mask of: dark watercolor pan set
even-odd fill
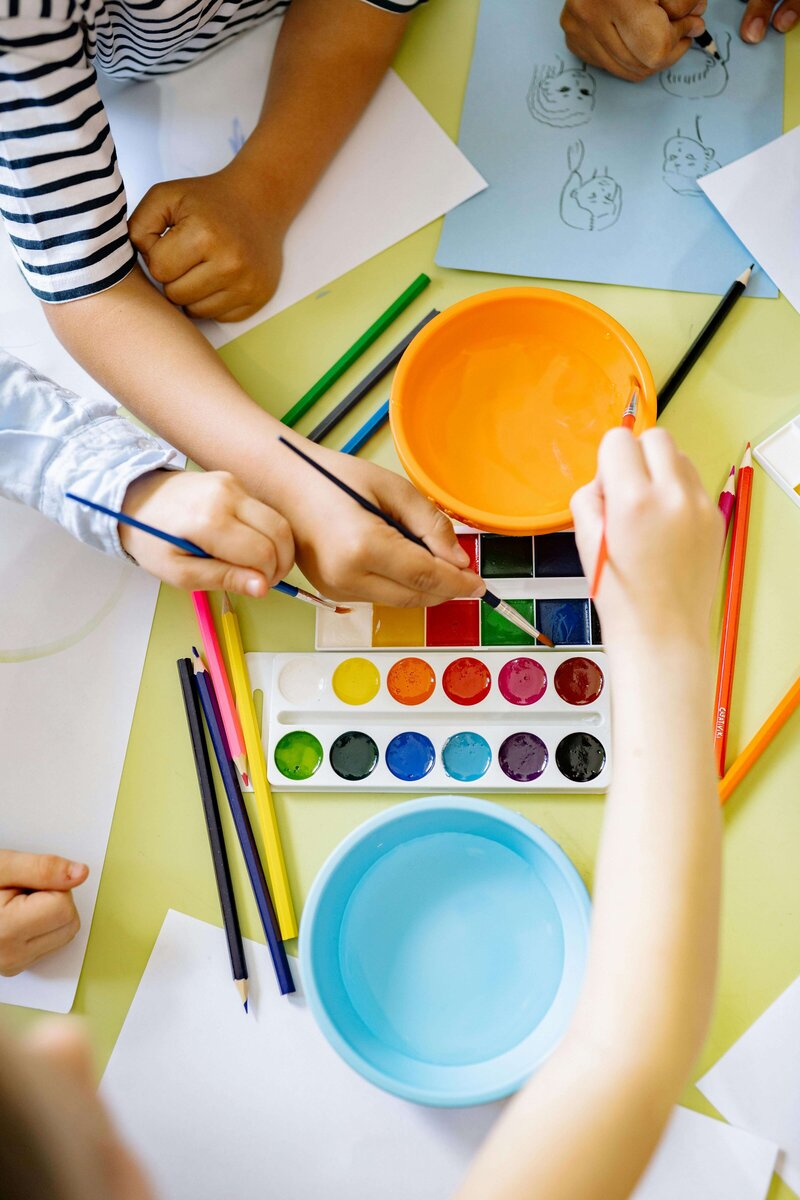
[[[518,649],[469,653],[453,651],[281,654],[247,654],[251,685],[264,694],[263,740],[269,781],[276,790],[417,791],[421,789],[454,791],[603,792],[611,781],[610,698],[603,650]]]
[[[573,533],[567,532],[529,537],[510,537],[478,533],[457,525],[459,541],[470,557],[472,568],[484,577],[499,596],[507,600],[557,645],[594,646],[602,644],[596,611],[588,598],[588,584],[581,568]],[[317,610],[315,645],[318,650],[373,649],[406,649],[494,648],[535,645],[531,638],[477,599],[454,600],[429,609],[395,609],[369,604],[355,604],[349,614],[342,615],[324,610]]]

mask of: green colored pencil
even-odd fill
[[[421,273],[415,280],[358,339],[291,408],[281,419],[284,424],[293,427],[316,402],[378,338],[430,283],[430,277]]]

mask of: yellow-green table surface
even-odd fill
[[[168,907],[220,925],[219,909],[174,662],[197,639],[189,595],[161,587],[75,1011],[86,1018],[101,1069],[108,1059]],[[696,1078],[724,1052],[800,972],[800,717],[795,716],[727,805],[721,971],[715,1017]],[[280,416],[418,272],[431,273],[433,282],[408,313],[300,424],[306,432],[416,320],[432,307],[444,307],[474,292],[519,283],[519,279],[444,270],[432,265],[441,226],[438,221],[229,345],[221,353],[236,377],[261,405]],[[800,411],[800,317],[785,300],[743,299],[662,418],[715,494],[749,438],[755,442]],[[729,754],[739,751],[800,671],[800,511],[758,467],[755,478]],[[398,72],[450,135],[456,138],[478,7],[477,0],[436,0],[418,14],[397,62]],[[715,305],[710,296],[569,283],[558,285],[603,307],[631,331],[649,358],[657,383],[664,378]],[[375,794],[275,795],[294,895],[299,909],[319,867],[344,834],[397,798]],[[572,858],[590,890],[603,814],[600,797],[493,795],[548,831]],[[312,650],[313,610],[273,593],[266,601],[236,601],[247,650]],[[800,34],[787,38],[786,129],[800,122]],[[263,940],[237,851],[231,854],[244,934]],[[389,392],[381,385],[326,442],[340,446]],[[399,469],[386,427],[365,452],[387,467]],[[7,1007],[3,1014],[12,1027],[23,1028],[41,1015]],[[689,1087],[683,1101],[699,1111],[714,1112],[696,1089]],[[769,1200],[786,1200],[792,1193],[775,1178]],[[236,846],[230,822],[226,822],[228,845]]]

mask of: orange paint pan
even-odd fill
[[[595,476],[598,445],[606,431],[617,426],[634,384],[640,386],[637,433],[654,424],[656,417],[656,387],[644,354],[624,328],[601,309],[577,297],[554,290],[521,287],[490,291],[473,296],[447,309],[420,332],[404,354],[393,380],[390,408],[391,428],[400,460],[413,484],[449,515],[475,528],[508,535],[542,534],[572,527],[569,502],[574,491]]]

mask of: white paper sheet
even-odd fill
[[[361,119],[289,231],[285,246],[283,275],[276,294],[260,312],[246,321],[224,325],[203,321],[200,326],[213,345],[219,347],[419,229],[486,187],[483,179],[394,72],[389,72]],[[274,20],[233,41],[228,47],[187,70],[146,82],[122,85],[100,80],[128,197],[130,212],[153,182],[209,173],[224,167],[257,122],[280,23]]]
[[[658,1148],[646,1172],[632,1195],[631,1200],[765,1200],[772,1176],[777,1152],[775,1144],[740,1129],[681,1107],[676,1107]]]
[[[792,1190],[800,1195],[800,1029],[800,977],[759,1018],[697,1084],[698,1088],[725,1117],[743,1128],[773,1140],[781,1148],[776,1169]]]
[[[324,1040],[300,995],[288,1001],[278,995],[265,947],[245,941],[254,1005],[250,1016],[243,1015],[231,980],[223,931],[173,911],[169,911],[100,1086],[122,1130],[149,1169],[161,1198],[172,1200],[261,1200],[266,1195],[302,1200],[315,1196],[338,1200],[447,1200],[502,1106],[447,1111],[422,1108],[390,1096],[368,1084],[346,1066]],[[719,1122],[678,1108],[654,1160],[631,1200],[764,1200],[776,1148]]]
[[[243,1013],[232,982],[223,931],[179,913],[169,911],[102,1081],[101,1090],[125,1135],[149,1169],[161,1200],[261,1200],[267,1195],[288,1200],[376,1200],[443,1200],[452,1193],[499,1107],[447,1111],[422,1108],[390,1096],[373,1087],[343,1063],[321,1035],[302,998],[280,998],[265,946],[245,940],[253,1003],[250,1015]]]
[[[795,309],[800,312],[800,126],[777,139],[700,180],[700,186],[759,264],[786,296]]]
[[[71,1009],[85,952],[158,591],[158,582],[129,564],[105,556],[75,541],[66,532],[30,509],[0,499],[0,829],[0,845],[10,849],[53,853],[90,864],[90,877],[74,894],[83,927],[72,943],[16,978],[0,978],[0,1002],[65,1012]]]

